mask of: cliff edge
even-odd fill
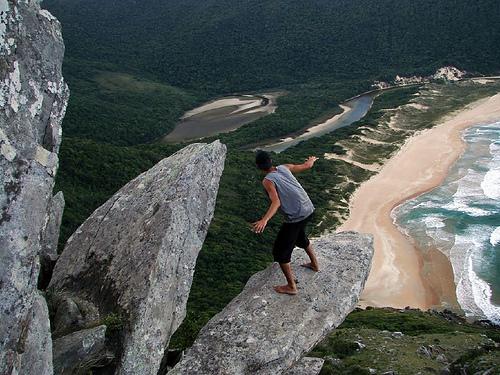
[[[273,375],[285,373],[330,332],[340,324],[356,305],[369,273],[373,251],[372,237],[353,232],[327,235],[313,241],[321,268],[318,273],[299,266],[306,261],[306,253],[299,249],[295,250],[292,264],[298,283],[299,293],[295,296],[277,294],[273,289],[273,285],[283,284],[284,279],[277,263],[252,276],[241,293],[228,304],[224,310],[211,319],[201,331],[193,346],[189,349],[184,357],[169,374],[181,375],[196,374],[217,374],[221,375],[266,374]]]
[[[59,22],[48,12],[40,9],[38,0],[0,0],[0,194],[0,374],[30,373],[35,374],[52,374],[52,348],[47,307],[44,299],[36,292],[40,266],[39,257],[43,255],[43,248],[55,248],[55,244],[48,244],[54,237],[51,233],[50,239],[45,238],[49,226],[54,179],[58,166],[58,151],[61,139],[61,124],[66,108],[69,92],[61,73],[64,48]]]

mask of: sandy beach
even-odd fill
[[[391,215],[393,208],[405,201],[432,189],[441,184],[447,175],[449,169],[466,148],[460,134],[463,130],[473,125],[500,120],[500,94],[474,102],[463,109],[450,115],[434,128],[418,133],[409,139],[396,155],[386,162],[379,173],[363,184],[355,191],[350,203],[350,217],[337,231],[353,230],[373,234],[375,242],[375,253],[370,274],[361,298],[361,306],[387,306],[399,308],[409,306],[422,309],[440,306],[453,307],[457,305],[451,264],[445,256],[435,249],[431,249],[424,252],[417,248],[406,235],[400,232],[393,222]]]

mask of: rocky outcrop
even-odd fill
[[[99,367],[108,363],[114,358],[113,354],[106,349],[106,326],[102,325],[97,327],[83,330],[76,332],[55,340],[53,345],[54,361],[54,373],[58,375],[87,374],[92,367]]]
[[[374,89],[379,90],[386,89],[397,86],[401,86],[421,84],[428,83],[434,81],[446,81],[451,82],[458,81],[465,78],[469,74],[465,71],[462,71],[455,67],[451,66],[446,66],[438,69],[433,75],[429,76],[412,76],[408,77],[397,75],[392,82],[376,81],[370,86]]]
[[[221,375],[254,374],[281,374],[291,368],[300,358],[343,321],[346,316],[356,305],[370,269],[373,247],[371,236],[350,232],[345,232],[336,235],[332,234],[317,239],[313,243],[319,258],[322,270],[316,273],[299,265],[307,260],[305,254],[302,250],[295,250],[292,264],[298,283],[299,293],[295,296],[277,294],[273,289],[273,285],[281,284],[285,281],[276,263],[251,277],[241,294],[234,299],[204,327],[193,345],[187,352],[182,361],[172,370],[172,374],[217,374]]]
[[[52,272],[58,257],[57,251],[59,236],[59,230],[61,223],[65,203],[62,191],[59,191],[50,201],[48,207],[48,212],[46,224],[41,236],[40,267],[40,273],[38,283],[39,289],[45,289],[47,286],[50,280]]]
[[[214,211],[219,180],[223,170],[226,148],[218,140],[210,144],[192,144],[162,161],[127,184],[89,217],[70,238],[55,267],[49,289],[53,295],[73,299],[79,307],[86,306],[82,314],[84,319],[101,319],[110,313],[121,316],[124,326],[122,348],[117,373],[124,374],[156,374],[169,339],[183,320],[196,260],[205,237]]]
[[[61,139],[61,125],[69,93],[61,74],[61,67],[64,49],[59,22],[46,11],[40,9],[39,2],[34,0],[0,0],[0,202],[0,374],[19,373],[26,365],[25,360],[37,362],[37,357],[27,355],[32,352],[31,345],[47,353],[51,342],[47,332],[34,333],[33,322],[38,322],[38,330],[47,329],[48,323],[43,300],[38,297],[36,289],[39,270],[38,256],[41,250],[40,237],[46,225],[58,161],[57,153]],[[36,374],[51,373],[51,369],[43,364],[30,363],[31,368],[46,369]]]
[[[322,358],[304,357],[289,370],[286,373],[286,375],[318,375],[320,372],[324,363],[324,361]]]
[[[75,302],[72,298],[65,298],[63,299],[56,302],[58,303],[54,307],[55,313],[53,318],[52,323],[53,336],[58,337],[69,332],[73,332],[84,327],[84,321],[82,313],[79,306]]]
[[[23,350],[20,374],[52,374],[52,343],[50,331],[49,313],[46,302],[43,296],[37,294],[34,299],[29,318],[29,323]]]
[[[446,66],[438,69],[432,77],[435,80],[456,81],[460,80],[461,79],[467,74],[465,71],[462,71],[455,67],[451,66]]]

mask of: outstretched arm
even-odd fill
[[[264,179],[262,183],[269,196],[271,203],[266,213],[263,218],[256,222],[252,224],[255,233],[262,233],[264,230],[268,222],[276,213],[281,204],[279,198],[277,191],[273,182],[269,181],[271,180]]]
[[[303,164],[285,164],[286,167],[293,173],[298,173],[312,168],[314,164],[318,159],[318,158],[314,156],[309,156]]]

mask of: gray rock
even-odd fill
[[[57,308],[53,322],[54,328],[54,335],[57,336],[65,332],[68,333],[68,332],[77,330],[83,323],[83,317],[81,312],[77,304],[70,298],[64,298],[60,304],[58,304]]]
[[[327,356],[324,358],[327,363],[334,367],[337,367],[342,368],[344,365],[342,360],[333,356]]]
[[[78,331],[55,340],[53,343],[54,367],[54,374],[59,375],[87,374],[90,368],[103,366],[107,364],[114,358],[113,354],[106,350],[106,341],[105,336],[106,328],[105,324],[97,327]]]
[[[322,358],[304,357],[292,367],[292,368],[285,372],[286,375],[318,375],[322,368],[325,361]]]
[[[433,350],[432,346],[421,345],[417,350],[417,354],[422,355],[420,356],[426,357],[430,359],[433,357]]]
[[[391,334],[391,338],[392,337],[396,339],[398,339],[404,337],[404,334],[401,332],[394,332]]]
[[[447,364],[449,362],[445,355],[443,354],[438,354],[436,357],[436,361],[437,361],[443,364]]]
[[[49,207],[50,209],[46,225],[43,231],[41,240],[42,247],[41,252],[41,256],[48,256],[52,258],[57,257],[57,248],[59,236],[59,230],[65,203],[63,192],[60,191],[52,197]]]
[[[360,351],[358,350],[363,350],[367,346],[360,341],[356,341],[354,342],[358,345],[358,349],[356,350]]]
[[[41,375],[52,374],[52,341],[50,331],[49,314],[44,297],[38,294],[34,300],[30,316],[30,320],[27,333],[24,351],[21,360],[21,369],[20,374],[34,374]]]
[[[243,291],[234,299],[202,329],[194,344],[186,353],[182,361],[174,367],[171,374],[232,374],[281,374],[296,363],[300,358],[343,321],[346,316],[355,307],[369,272],[373,250],[372,237],[352,232],[345,232],[336,235],[330,234],[313,241],[322,269],[317,273],[299,266],[306,261],[305,251],[295,249],[292,264],[296,277],[301,281],[298,285],[299,291],[296,296],[277,294],[273,289],[273,285],[283,284],[284,279],[277,263],[251,277]]]
[[[124,319],[123,345],[118,374],[156,374],[170,338],[185,317],[185,308],[191,285],[196,261],[213,215],[220,176],[223,170],[226,148],[218,140],[210,144],[192,144],[162,161],[127,184],[89,217],[70,238],[55,267],[49,289],[53,294],[71,297],[81,306],[80,300],[93,305],[101,318],[111,313],[120,315]]]
[[[42,303],[37,297],[36,289],[39,271],[38,256],[41,250],[40,237],[47,219],[58,160],[57,154],[61,138],[61,124],[68,98],[68,89],[62,78],[61,70],[64,48],[58,21],[45,10],[41,10],[37,0],[26,1],[0,0],[0,250],[0,374],[19,373],[23,356],[20,348],[30,350],[23,343],[40,344],[26,339],[35,300]]]
[[[41,239],[40,266],[40,273],[38,283],[39,289],[44,289],[48,286],[52,273],[54,267],[58,257],[57,249],[58,245],[59,233],[65,202],[62,190],[52,197],[52,198],[49,204],[49,210],[45,227],[42,232]]]

